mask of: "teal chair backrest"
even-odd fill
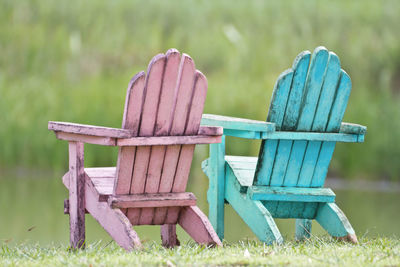
[[[341,69],[340,61],[336,54],[328,51],[322,47],[317,47],[311,57],[308,51],[300,53],[296,58],[291,69],[287,70],[281,74],[275,85],[267,119],[266,121],[276,123],[276,131],[323,132],[338,132],[344,115],[351,89],[351,81],[346,72]],[[323,187],[336,142],[277,140],[263,140],[260,151],[253,184],[258,185],[294,187]]]

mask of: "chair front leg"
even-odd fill
[[[69,188],[69,207],[70,229],[70,245],[72,249],[83,248],[85,247],[85,184],[84,161],[84,144],[81,142],[69,142],[69,175],[70,179]]]
[[[208,200],[209,204],[209,219],[217,234],[222,241],[224,237],[224,214],[225,192],[225,136],[222,136],[221,143],[213,144],[210,145],[210,155],[209,162],[210,166],[209,179],[209,189],[207,195]]]

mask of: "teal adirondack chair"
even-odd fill
[[[203,114],[202,125],[222,126],[224,130],[223,143],[210,145],[210,157],[203,162],[202,168],[209,178],[208,202],[210,220],[220,238],[224,237],[224,202],[229,203],[261,241],[268,243],[276,242],[280,244],[283,240],[273,218],[296,218],[296,239],[310,238],[311,220],[315,219],[330,235],[356,244],[357,239],[354,231],[347,218],[335,203],[335,195],[331,189],[323,187],[336,142],[363,142],[366,131],[365,126],[341,122],[346,108],[351,89],[350,77],[341,69],[339,58],[333,53],[328,51],[323,47],[317,47],[312,55],[307,51],[300,53],[294,61],[292,68],[282,73],[276,82],[266,122]],[[263,139],[258,157],[225,156],[225,136],[231,136],[252,139]]]

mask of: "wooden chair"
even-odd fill
[[[161,235],[164,246],[171,247],[179,244],[176,235],[176,226],[177,222],[197,243],[221,246],[221,242],[207,218],[196,205],[196,197],[191,193],[185,192],[195,145],[221,142],[222,128],[214,127],[200,126],[201,118],[207,90],[207,82],[205,76],[195,68],[194,62],[188,55],[179,53],[176,49],[171,49],[165,54],[159,54],[152,59],[148,67],[147,74],[140,72],[133,77],[128,87],[121,129],[94,126],[61,122],[49,122],[48,129],[54,131],[57,138],[69,141],[69,171],[63,176],[63,182],[69,190],[69,200],[65,200],[65,212],[70,214],[70,240],[72,249],[84,247],[85,235],[85,211],[93,216],[120,246],[128,250],[142,246],[132,225],[161,225]],[[119,147],[117,167],[84,168],[84,143]]]
[[[367,127],[354,124],[341,123],[351,90],[351,82],[349,76],[341,69],[339,58],[333,53],[319,46],[310,58],[310,52],[306,51],[299,54],[294,61],[292,68],[282,73],[276,82],[266,122],[211,115],[203,115],[202,125],[222,126],[224,133],[222,143],[210,145],[210,157],[203,162],[203,169],[209,178],[208,202],[210,207],[209,214],[210,220],[220,238],[224,237],[224,201],[230,204],[261,241],[268,243],[275,242],[279,243],[283,240],[273,218],[296,218],[296,239],[302,239],[310,236],[312,219],[316,220],[330,235],[356,243],[357,239],[354,231],[346,217],[335,203],[335,195],[331,189],[323,187],[336,142],[363,142]],[[253,139],[263,139],[258,157],[225,156],[225,136],[230,136]]]

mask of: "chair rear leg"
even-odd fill
[[[178,222],[181,226],[197,243],[202,244],[216,246],[222,246],[222,243],[213,228],[210,222],[205,214],[196,206],[189,206],[187,207],[183,207],[179,215]]]
[[[161,233],[162,245],[165,247],[170,248],[181,245],[177,237],[176,230],[176,224],[163,224],[165,225],[161,225]]]
[[[296,219],[295,239],[298,241],[302,241],[305,239],[309,239],[311,235],[312,221],[313,220],[307,219]]]
[[[316,218],[318,222],[330,235],[339,239],[353,243],[358,243],[357,238],[353,229],[350,223],[343,212],[339,208],[335,203],[321,203],[318,208]]]

